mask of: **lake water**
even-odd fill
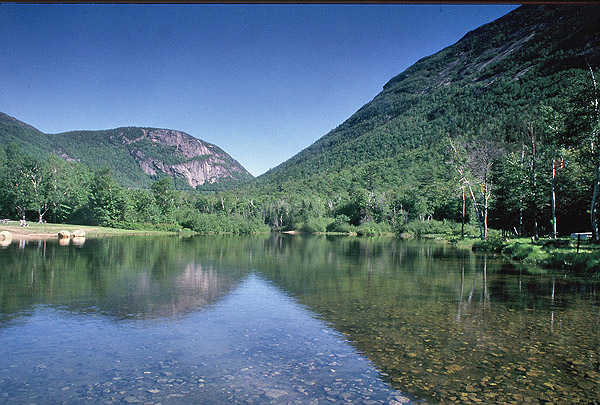
[[[116,237],[86,240],[82,245],[59,246],[58,241],[14,243],[0,250],[0,403],[166,403],[350,403],[475,402],[494,403],[519,402],[598,403],[600,396],[600,290],[598,281],[555,273],[532,274],[507,261],[436,243],[375,238],[274,235],[240,237]]]

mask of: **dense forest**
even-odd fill
[[[242,233],[275,230],[295,230],[307,232],[408,233],[415,235],[441,230],[460,236],[487,237],[493,228],[506,234],[555,237],[573,232],[593,231],[594,240],[598,239],[597,213],[600,172],[600,88],[599,6],[525,6],[468,34],[456,44],[422,60],[388,82],[381,93],[341,125],[286,162],[254,180],[219,191],[181,189],[170,177],[157,178],[148,188],[125,188],[109,168],[93,168],[80,163],[68,162],[55,155],[37,156],[10,142],[0,149],[0,215],[4,218],[19,218],[134,228],[191,229],[198,232]]]

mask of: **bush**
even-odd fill
[[[226,215],[202,213],[191,210],[187,212],[187,217],[180,220],[180,224],[184,227],[201,234],[224,233],[243,234],[259,232],[269,232],[270,228],[266,225],[256,218],[246,218],[235,215]]]
[[[266,225],[256,218],[245,218],[237,215],[221,216],[219,215],[217,220],[220,226],[220,232],[223,233],[246,234],[258,232],[269,232],[270,228]]]
[[[361,224],[357,227],[356,231],[358,235],[379,235],[381,232],[379,227],[377,223],[373,222],[366,222]]]
[[[103,225],[105,226],[118,229],[135,230],[150,229],[148,228],[152,226],[150,224],[146,224],[128,221],[110,221],[107,223]]]
[[[356,229],[357,235],[380,235],[388,232],[392,232],[392,228],[389,224],[372,222],[366,222],[359,225]]]
[[[563,252],[559,251],[549,252],[549,257],[542,263],[547,267],[558,269],[570,270],[575,272],[588,273],[600,271],[600,252],[589,253]]]
[[[460,224],[446,220],[441,221],[433,220],[422,221],[420,220],[415,220],[406,224],[402,224],[395,230],[399,234],[406,232],[416,238],[420,238],[429,235],[445,235],[449,236],[454,235],[460,235]]]
[[[177,232],[183,228],[178,224],[164,223],[156,224],[146,223],[142,223],[127,221],[109,221],[108,226],[112,228],[131,230],[150,230],[170,232]]]
[[[176,232],[180,231],[182,228],[179,224],[165,223],[158,223],[160,224],[150,225],[153,227],[149,229],[152,229],[159,230],[159,231]]]
[[[352,233],[356,231],[356,227],[350,224],[350,218],[346,215],[342,214],[337,216],[334,221],[326,226],[326,232],[335,233]]]
[[[190,212],[186,219],[180,221],[180,223],[183,227],[188,228],[195,232],[204,234],[209,233],[217,233],[221,232],[221,228],[217,220],[216,215],[196,212]]]
[[[529,256],[534,250],[533,245],[514,241],[510,243],[503,248],[502,253],[510,257],[515,260],[523,260]]]
[[[305,222],[301,225],[300,230],[307,233],[322,233],[326,232],[328,225],[328,220],[324,218],[318,217],[320,218],[310,218]]]
[[[505,242],[501,235],[497,233],[491,233],[487,239],[477,241],[473,243],[472,247],[472,251],[495,252],[501,253],[505,246]]]

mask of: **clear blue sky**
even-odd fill
[[[256,176],[285,161],[336,127],[379,93],[386,82],[422,58],[453,44],[468,32],[513,10],[515,5],[203,5],[149,5],[131,4],[109,5],[81,5],[2,4],[0,10],[0,110],[47,133],[81,129],[106,129],[124,126],[146,126],[181,130],[222,148]]]

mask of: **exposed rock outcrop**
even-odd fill
[[[140,128],[142,135],[130,140],[121,134],[124,143],[128,145],[131,155],[138,163],[140,168],[147,174],[152,176],[163,173],[175,178],[182,177],[192,187],[196,187],[205,183],[211,184],[226,178],[252,177],[245,168],[218,147],[195,138],[188,134],[180,131],[164,129]],[[176,163],[168,162],[163,159],[151,156],[138,149],[146,140],[151,142],[172,149],[172,156],[180,161]]]

